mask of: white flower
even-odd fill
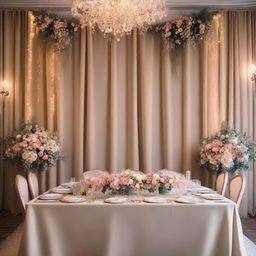
[[[221,159],[220,160],[220,161],[225,168],[230,168],[232,167],[234,163],[233,162],[233,156],[230,152],[226,151],[225,151]]]
[[[31,153],[30,151],[26,151],[22,154],[22,158],[25,160],[28,159]]]
[[[133,184],[133,180],[131,178],[129,181],[129,184]]]
[[[238,138],[236,137],[233,138],[229,141],[234,144],[238,144]]]
[[[139,181],[139,182],[143,180],[145,176],[146,175],[138,174],[134,174],[135,179]]]
[[[153,176],[154,179],[159,179],[161,177],[159,175],[155,173]]]
[[[35,153],[31,153],[29,158],[27,160],[32,163],[32,162],[36,161],[37,157],[37,154]]]
[[[16,137],[16,139],[20,139],[22,137],[19,133]]]
[[[249,158],[249,154],[247,154],[243,156],[246,163],[247,161],[248,163]]]

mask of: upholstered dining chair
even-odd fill
[[[94,170],[90,170],[83,173],[83,177],[85,178],[100,177],[109,175],[110,174],[106,171],[95,169]]]
[[[36,173],[31,171],[28,171],[27,176],[29,190],[31,195],[32,199],[36,198],[39,194],[39,188],[38,181],[38,177]]]
[[[238,208],[240,204],[242,199],[243,194],[244,194],[246,182],[246,177],[240,174],[239,174],[235,176],[230,180],[229,187],[229,198],[237,204],[237,206]]]
[[[215,188],[218,194],[220,194],[224,196],[225,194],[228,181],[228,174],[227,172],[223,172],[219,174],[218,174],[216,179]]]
[[[22,205],[24,212],[26,212],[26,204],[29,200],[29,195],[28,184],[26,178],[20,175],[16,175],[15,180],[16,189],[17,193]]]

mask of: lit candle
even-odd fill
[[[7,84],[7,80],[4,80],[1,82],[2,86],[2,90],[5,91],[6,90],[8,85]]]
[[[8,87],[8,83],[7,80],[3,80],[1,83],[1,94],[5,96],[8,96],[9,94],[8,90],[7,92]]]

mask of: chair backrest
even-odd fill
[[[106,171],[100,170],[94,169],[96,170],[90,170],[83,173],[83,177],[85,178],[100,177],[109,175],[110,174]]]
[[[245,176],[239,174],[235,176],[230,180],[229,187],[229,195],[230,199],[236,203],[238,208],[241,202],[244,191],[245,190],[246,180]]]
[[[34,172],[30,171],[28,171],[27,175],[29,190],[33,200],[35,198],[39,195],[38,175]]]
[[[26,204],[29,200],[29,195],[28,186],[26,178],[20,175],[16,175],[15,180],[16,190],[19,198],[23,207],[23,210],[26,211]]]
[[[218,174],[216,179],[215,188],[218,194],[220,194],[224,196],[225,194],[228,181],[228,174],[227,172],[223,172],[219,174]]]

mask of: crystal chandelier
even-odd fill
[[[126,34],[130,34],[132,30],[136,28],[140,30],[145,31],[150,25],[154,24],[158,20],[160,20],[167,15],[166,14],[165,0],[73,0],[72,5],[71,11],[74,17],[78,18],[83,26],[89,25],[94,29],[96,24],[102,32],[106,35],[112,35],[119,41],[122,36]]]

